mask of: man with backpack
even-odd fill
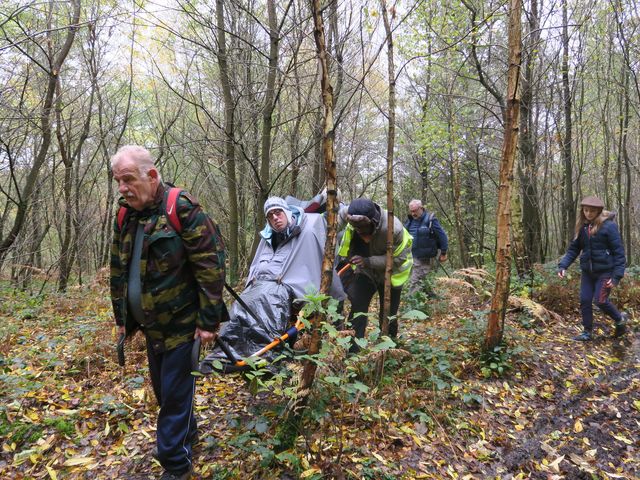
[[[421,200],[415,199],[409,202],[409,213],[408,218],[404,225],[413,238],[412,251],[414,263],[409,284],[409,294],[415,293],[421,286],[422,281],[435,266],[435,258],[439,253],[439,262],[447,261],[448,239],[446,233],[433,213],[427,212],[423,206]],[[425,293],[431,297],[436,296],[431,290]]]
[[[192,470],[192,443],[198,438],[193,406],[195,378],[192,374],[192,351],[197,337],[204,344],[214,341],[220,323],[229,318],[222,296],[225,279],[225,250],[218,227],[203,211],[195,198],[185,192],[164,183],[149,152],[140,146],[123,146],[111,159],[111,169],[121,195],[120,206],[114,228],[111,255],[111,294],[115,320],[120,332],[128,336],[140,330],[145,334],[151,381],[160,409],[157,421],[157,457],[164,469],[161,479],[190,479]]]

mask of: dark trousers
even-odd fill
[[[351,311],[349,316],[349,320],[355,331],[356,338],[363,338],[367,327],[368,319],[367,315],[361,315],[357,316],[358,313],[367,313],[373,296],[377,292],[379,296],[380,313],[379,318],[380,327],[382,324],[382,315],[384,304],[384,285],[376,285],[374,281],[366,275],[362,274],[356,274],[349,285],[347,292],[351,303]],[[391,293],[390,316],[396,316],[399,308],[402,287],[391,287]],[[398,331],[398,324],[397,317],[389,321],[389,337],[396,338]],[[358,347],[354,344],[352,351],[357,351]]]
[[[584,330],[591,331],[593,327],[593,303],[595,303],[602,311],[616,322],[619,322],[622,318],[620,313],[614,305],[609,300],[610,288],[605,287],[605,283],[611,278],[611,272],[597,274],[593,274],[583,271],[581,276],[580,305],[582,317],[582,322]]]
[[[192,374],[191,353],[193,342],[188,342],[174,349],[160,353],[154,353],[150,345],[151,343],[147,338],[147,351],[150,374],[155,395],[160,407],[157,423],[157,444],[159,460],[164,469],[173,473],[180,474],[191,469],[192,454],[190,441],[196,434],[197,427],[193,409],[195,378]]]

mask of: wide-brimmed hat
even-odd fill
[[[602,200],[595,196],[587,196],[582,200],[580,204],[581,206],[585,206],[597,208],[604,208],[604,204]]]

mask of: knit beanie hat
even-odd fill
[[[374,202],[369,199],[359,198],[350,203],[347,213],[347,221],[356,228],[365,228],[371,224],[378,225],[380,220],[380,213]]]
[[[279,209],[283,211],[287,217],[288,221],[288,224],[290,224],[292,220],[292,212],[287,204],[284,199],[274,196],[269,198],[265,201],[264,208],[265,218],[271,210]]]

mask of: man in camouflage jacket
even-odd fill
[[[125,220],[115,222],[111,255],[111,295],[116,323],[121,333],[131,334],[140,328],[146,336],[150,375],[160,409],[157,426],[157,456],[164,469],[163,479],[189,479],[192,470],[191,443],[198,437],[193,413],[194,377],[191,373],[191,351],[195,338],[199,337],[204,344],[214,341],[220,323],[229,318],[222,296],[225,278],[225,251],[218,227],[202,210],[197,201],[185,191],[181,193],[175,205],[168,207],[177,209],[182,232],[175,231],[167,217],[165,196],[170,187],[163,182],[148,151],[141,147],[125,145],[111,158],[111,168],[121,196],[120,208],[126,208]]]

